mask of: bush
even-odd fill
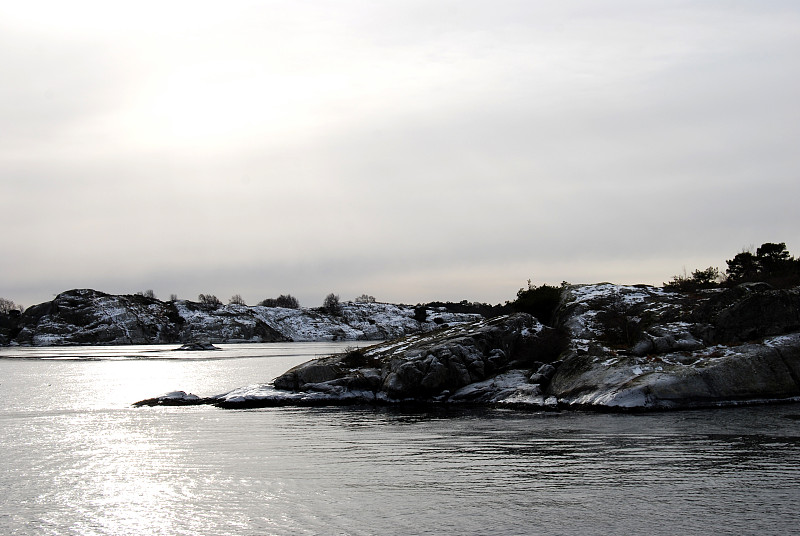
[[[563,281],[560,287],[545,284],[538,286],[532,285],[529,279],[527,289],[521,287],[517,293],[517,299],[509,304],[513,311],[528,313],[535,317],[542,323],[546,325],[552,326],[554,313],[560,301],[562,290],[569,284]]]
[[[152,289],[148,289],[148,290],[137,292],[136,295],[146,297],[144,298],[156,299],[156,295]]]
[[[375,303],[376,300],[374,296],[369,295],[365,294],[360,295],[362,296],[356,297],[354,301],[357,303]]]
[[[258,304],[267,307],[278,307],[294,309],[299,309],[300,305],[298,300],[290,294],[285,295],[281,295],[277,298],[267,298]]]
[[[696,270],[688,277],[684,271],[684,274],[674,276],[672,281],[663,284],[664,288],[672,290],[678,290],[690,292],[706,288],[713,288],[719,286],[719,282],[721,278],[721,274],[718,268],[714,267],[709,267],[704,270]]]
[[[337,316],[342,314],[342,310],[338,295],[331,293],[326,296],[323,302],[322,309],[331,315]]]
[[[290,294],[285,295],[280,295],[276,300],[277,306],[285,308],[298,309],[300,305],[298,300]]]

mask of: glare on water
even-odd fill
[[[160,355],[169,349],[142,348],[71,349],[52,358],[19,359],[28,349],[2,349],[0,365],[0,534],[106,535],[137,534],[620,534],[787,534],[796,530],[800,449],[800,409],[797,405],[632,415],[486,410],[434,410],[414,412],[384,408],[284,408],[230,411],[207,406],[132,408],[131,402],[180,388],[204,396],[269,379],[307,358],[339,351],[347,345],[288,344],[227,347],[213,357]]]

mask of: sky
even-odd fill
[[[792,255],[800,255],[800,3],[792,1],[512,0],[406,0],[50,1],[0,3],[0,295],[28,307],[71,288],[90,288],[120,294],[152,289],[159,298],[197,299],[198,293],[214,294],[224,302],[239,293],[248,304],[289,292],[304,306],[318,306],[330,291],[347,300],[366,293],[381,301],[411,304],[436,300],[504,303],[524,285],[603,282],[661,284],[686,270],[725,265],[738,251],[767,242],[785,242]]]

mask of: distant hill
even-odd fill
[[[61,293],[54,300],[30,307],[22,313],[15,311],[0,316],[0,344],[14,344],[38,346],[58,345],[135,344],[157,344],[199,342],[224,343],[247,342],[358,340],[381,340],[471,321],[481,317],[477,314],[450,312],[443,307],[419,307],[381,303],[343,303],[334,313],[321,309],[269,307],[176,300],[165,302],[143,295],[113,295],[90,289],[76,289]]]

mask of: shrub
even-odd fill
[[[690,276],[686,275],[685,270],[683,275],[678,275],[674,276],[672,281],[663,284],[664,288],[673,290],[690,291],[694,291],[700,289],[717,287],[721,278],[721,274],[718,268],[714,267],[709,267],[704,270],[695,270]]]
[[[329,293],[326,297],[323,302],[322,307],[324,311],[331,315],[337,316],[342,314],[342,310],[339,298],[339,296],[333,293]]]
[[[298,309],[300,306],[298,299],[289,294],[285,295],[281,295],[276,299],[277,307],[289,308],[294,309]]]
[[[198,299],[199,303],[205,308],[214,310],[218,308],[222,305],[221,301],[214,295],[208,294],[199,294]]]
[[[260,302],[259,305],[267,307],[278,307],[295,309],[299,309],[300,305],[298,300],[290,294],[285,295],[281,295],[277,298],[267,298]]]
[[[370,295],[364,294],[360,295],[362,296],[356,297],[354,301],[357,303],[375,303],[375,297]]]
[[[563,281],[560,287],[544,284],[540,286],[532,285],[529,279],[527,289],[521,287],[517,293],[517,299],[509,304],[513,311],[528,313],[535,317],[541,322],[546,325],[552,325],[554,313],[560,301],[562,290],[569,284]]]

